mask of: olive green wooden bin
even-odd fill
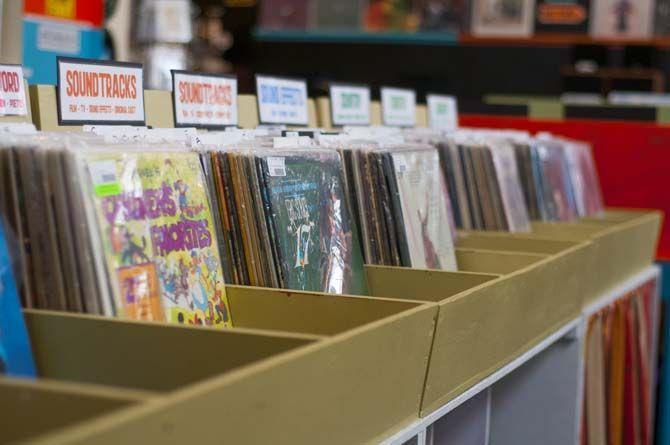
[[[44,380],[37,381],[7,378],[0,378],[0,411],[2,415],[2,427],[0,431],[0,443],[16,443],[38,435],[43,435],[67,426],[87,421],[108,413],[148,400],[148,395],[133,391],[105,388],[92,385],[71,384]]]
[[[439,303],[439,313],[420,415],[426,415],[464,392],[470,387],[510,362],[561,326],[578,317],[581,310],[584,285],[577,272],[587,267],[593,260],[594,251],[590,242],[579,243],[547,240],[506,238],[508,243],[493,244],[494,249],[480,250],[471,248],[457,249],[457,260],[461,269],[471,272],[452,272],[376,266],[367,266],[369,288],[375,296],[408,298]]]
[[[149,401],[69,426],[32,439],[29,443],[57,444],[188,443],[196,436],[201,444],[235,443],[309,444],[367,443],[384,431],[418,418],[438,306],[411,301],[342,296],[232,286],[228,289],[231,312],[237,321],[237,328],[226,330],[123,321],[96,317],[36,311],[25,311],[41,374],[55,379],[94,383],[111,387],[142,388],[144,394],[156,394]]]

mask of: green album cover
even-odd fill
[[[344,192],[340,156],[335,150],[311,150],[307,151],[286,151],[260,154],[265,178],[267,204],[277,249],[279,263],[284,279],[284,286],[290,289],[336,293],[365,293],[365,280],[362,265],[360,247],[354,241],[350,216]]]

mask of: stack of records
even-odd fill
[[[572,221],[579,217],[599,216],[604,210],[602,194],[591,148],[588,144],[543,133],[534,138],[522,131],[507,130],[461,129],[444,133],[423,129],[404,130],[403,136],[408,140],[424,142],[438,147],[454,211],[454,217],[457,227],[467,230],[491,230],[515,232],[526,232],[530,230],[530,220],[555,221]]]
[[[76,138],[76,149],[70,138],[37,136],[22,139],[0,150],[2,178],[3,211],[21,243],[20,252],[24,304],[29,307],[85,312],[141,320],[154,320],[223,327],[231,325],[217,240],[204,176],[197,154],[164,146],[109,146],[97,137]]]
[[[311,148],[239,148],[203,149],[204,163],[209,163],[214,192],[212,199],[216,203],[223,236],[222,255],[228,258],[230,283],[334,293],[365,294],[366,290],[362,256],[352,220],[345,189],[340,156],[335,150]]]
[[[441,160],[449,185],[451,199],[454,204],[454,217],[459,228],[470,230],[484,230],[518,232],[526,232],[530,230],[530,223],[516,162],[514,147],[511,140],[500,135],[490,134],[486,135],[473,132],[457,132],[439,144]]]
[[[602,195],[590,147],[586,144],[559,139],[546,135],[542,135],[537,138],[516,144],[516,154],[527,206],[532,219],[547,221],[572,221],[580,217],[597,216],[604,211]]]
[[[343,142],[339,143],[345,166],[346,185],[354,211],[367,263],[372,264],[431,269],[456,270],[454,247],[455,230],[446,182],[439,163],[439,155],[436,148],[428,145],[408,144],[383,146],[377,142]]]

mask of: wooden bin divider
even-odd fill
[[[490,257],[478,267],[479,271],[500,270],[501,266],[513,252],[536,252],[531,254],[521,253],[518,262],[518,268],[503,275],[481,273],[451,272],[375,266],[366,266],[371,293],[375,296],[437,302],[439,306],[438,318],[422,405],[421,416],[426,415],[454,398],[476,383],[511,361],[561,326],[580,316],[585,283],[582,277],[593,261],[594,251],[592,243],[561,242],[528,238],[502,238],[509,242],[496,244],[500,249],[505,248],[510,251],[483,251],[476,254]],[[550,255],[536,255],[539,251]]]
[[[134,405],[149,400],[151,396],[143,392],[119,389],[112,389],[90,385],[73,384],[41,380],[20,379],[1,377],[0,382],[0,409],[3,419],[0,441],[4,443],[15,443],[39,435],[46,434],[64,427],[93,419],[97,416]]]
[[[477,249],[469,249],[457,248],[455,251],[459,271],[466,272],[474,272],[505,275],[531,265],[550,256],[545,254],[511,252]]]
[[[366,324],[345,332],[244,367],[200,381],[144,404],[35,439],[32,443],[55,444],[114,444],[135,442],[172,444],[187,443],[196,437],[201,444],[219,444],[223,438],[231,443],[320,444],[367,443],[391,428],[417,419],[421,400],[437,314],[437,306],[433,304],[414,304],[413,308]],[[207,350],[208,355],[225,354],[226,350]],[[170,353],[177,355],[177,348]]]
[[[319,336],[240,329],[225,330],[210,328],[194,328],[178,325],[147,322],[134,322],[117,319],[86,315],[36,310],[24,310],[25,317],[39,374],[43,378],[81,383],[87,383],[160,392],[169,392],[193,383],[317,341]]]
[[[247,286],[226,286],[227,293],[236,327],[273,330],[303,333],[326,336],[333,336],[405,311],[417,307],[417,302],[359,296],[337,295],[323,293],[264,288]]]
[[[585,279],[591,286],[585,290],[585,304],[587,305],[627,278],[632,276],[652,264],[654,260],[657,242],[662,221],[662,214],[657,211],[609,210],[602,219],[591,218],[572,223],[564,222],[532,222],[532,233],[524,234],[509,234],[497,232],[461,232],[462,236],[459,240],[459,245],[483,247],[487,245],[506,248],[517,240],[523,239],[520,243],[532,243],[531,239],[541,239],[545,245],[549,239],[557,243],[592,241],[595,252],[593,262]]]

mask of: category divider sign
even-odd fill
[[[260,124],[308,125],[309,119],[307,98],[307,88],[306,81],[301,79],[256,75],[257,99],[258,101]]]
[[[381,87],[382,111],[383,124],[389,126],[412,127],[416,125],[416,94],[414,90],[386,87]]]
[[[0,116],[27,116],[28,112],[27,99],[22,65],[12,65],[0,64]]]
[[[331,84],[329,89],[330,91],[330,96],[332,123],[336,126],[359,125],[370,126],[371,118],[370,104],[371,98],[370,89],[368,86],[344,84]]]
[[[138,64],[58,57],[57,61],[58,67],[57,97],[58,101],[58,117],[59,125],[103,124],[108,125],[145,125],[143,74],[142,65]]]
[[[429,94],[427,96],[427,101],[430,127],[437,130],[455,130],[458,126],[458,116],[457,103],[456,99],[452,96]]]
[[[237,77],[223,75],[198,73],[186,71],[172,70],[173,88],[173,100],[175,123],[175,127],[191,127],[211,129],[218,129],[233,126],[237,126],[238,120],[237,93]]]

